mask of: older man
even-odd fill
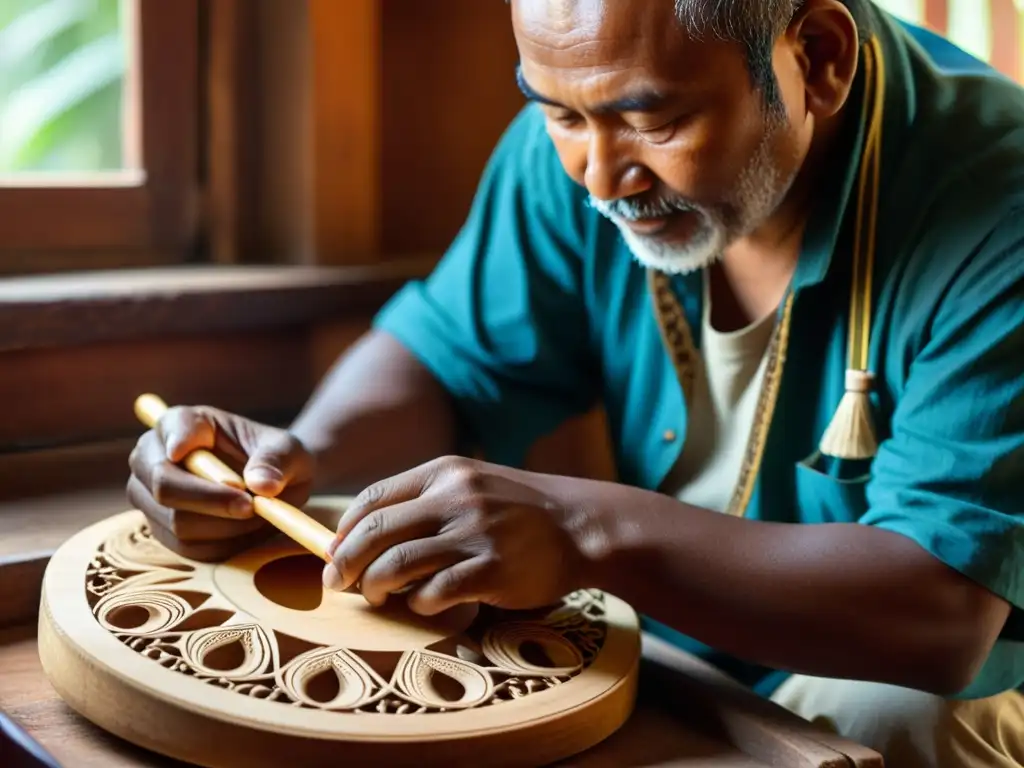
[[[355,584],[374,605],[409,584],[412,609],[430,614],[467,600],[525,609],[575,589],[595,586],[618,594],[644,614],[647,629],[716,664],[764,695],[882,751],[894,766],[1024,766],[1024,211],[1024,93],[935,36],[900,25],[867,0],[513,0],[510,12],[522,62],[516,75],[531,103],[496,147],[466,226],[430,280],[407,286],[379,316],[374,330],[339,363],[289,432],[274,430],[205,407],[178,409],[138,443],[129,497],[173,546],[184,540],[214,558],[262,533],[243,495],[190,478],[173,464],[195,447],[234,443],[248,459],[246,478],[253,490],[303,502],[313,482],[371,484],[341,521],[325,583],[340,590]],[[536,438],[598,402],[607,410],[621,480],[615,484],[529,473],[517,468]],[[478,451],[488,462],[446,457]]]

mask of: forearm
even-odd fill
[[[328,489],[355,493],[371,483],[437,457],[455,452],[457,445],[457,431],[454,411],[448,394],[428,370],[395,339],[383,333],[372,331],[362,338],[333,366],[292,426],[292,431],[317,458],[316,485],[318,489]]]
[[[912,541],[891,532],[853,524],[789,525],[744,520],[690,507],[666,496],[609,485],[604,489],[603,518],[590,533],[595,554],[590,582],[630,602],[635,609],[713,647],[759,664],[815,676],[868,679],[948,694],[964,686],[991,645],[1006,614],[1005,605],[928,554]]]

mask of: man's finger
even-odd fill
[[[334,542],[329,552],[333,552],[338,546],[365,517],[374,511],[417,499],[431,482],[436,474],[433,464],[425,464],[368,486],[353,501],[340,518]]]
[[[133,456],[132,463],[133,473],[149,491],[156,503],[165,508],[183,510],[205,515],[237,519],[247,519],[253,517],[254,513],[250,496],[243,491],[198,477],[168,460],[156,435],[150,431],[140,442],[137,455]]]
[[[175,463],[182,461],[189,453],[200,449],[213,450],[217,441],[217,430],[213,419],[200,409],[180,406],[173,406],[166,411],[154,427],[154,431],[165,448],[166,458]]]
[[[308,483],[312,479],[313,469],[309,454],[294,436],[283,430],[269,432],[261,438],[245,466],[243,476],[248,487],[257,494],[276,497],[288,486]]]
[[[456,564],[465,557],[456,540],[450,537],[430,537],[401,543],[388,549],[364,570],[360,579],[360,591],[371,605],[378,606],[383,605],[389,595],[415,583],[433,576],[437,573]]]
[[[134,475],[128,482],[127,495],[130,504],[144,513],[152,525],[163,529],[163,532],[183,542],[192,542],[224,539],[237,537],[266,526],[262,518],[254,517],[244,520],[238,520],[183,511],[171,508],[157,502],[149,491]]]
[[[324,583],[327,588],[343,591],[358,580],[368,566],[390,548],[403,543],[436,535],[441,525],[441,517],[436,510],[436,506],[422,500],[415,499],[365,513],[333,549],[331,554],[332,562],[324,571]]]
[[[210,450],[235,471],[240,473],[248,460],[248,451],[252,450],[256,439],[251,430],[238,428],[244,421],[220,410],[203,406],[196,407],[174,406],[167,411],[155,426],[153,430],[164,447],[168,460],[178,464],[190,453],[199,449]]]
[[[165,528],[169,533],[172,522],[172,510],[157,504],[148,490],[134,473],[128,481],[126,492],[127,500],[132,507],[144,513],[150,523],[156,526]]]
[[[469,603],[487,603],[491,592],[487,583],[490,575],[486,561],[481,555],[467,560],[463,560],[450,567],[440,571],[420,585],[410,590],[406,598],[411,611],[426,616],[434,616],[458,605]]]

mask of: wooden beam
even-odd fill
[[[244,254],[257,252],[252,241],[257,225],[254,201],[257,196],[258,150],[262,141],[262,124],[254,118],[257,112],[259,85],[258,27],[257,4],[247,0],[213,0],[204,7],[206,15],[206,72],[206,107],[204,157],[206,188],[205,232],[209,256],[217,263],[240,263]]]
[[[130,436],[143,431],[131,410],[135,397],[144,392],[155,392],[173,404],[206,404],[265,420],[284,411],[298,412],[313,387],[308,352],[308,333],[300,329],[238,334],[221,334],[3,353],[0,402],[14,404],[0,424],[0,451],[26,450]]]
[[[925,26],[937,33],[941,35],[946,35],[948,31],[949,11],[949,0],[925,0]]]
[[[1024,11],[1018,9],[1015,0],[990,0],[990,17],[992,40],[992,51],[991,62],[992,66],[1007,76],[1019,82],[1024,74],[1021,70],[1021,46],[1020,39],[1021,23],[1020,16]]]
[[[0,629],[5,629],[33,622],[38,616],[42,579],[52,551],[33,551],[8,555],[0,555]]]
[[[425,249],[440,252],[446,250],[464,223],[485,166],[500,137],[525,102],[514,77],[518,56],[508,5],[500,0],[447,0],[431,2],[420,0],[389,0],[381,5],[383,37],[381,64],[381,138],[382,218],[388,225],[383,229],[381,250],[389,257]]]
[[[429,256],[418,259],[365,268],[270,267],[184,267],[14,278],[0,282],[0,353],[15,350],[156,338],[188,334],[203,334],[292,327],[346,318],[372,315],[405,281],[425,276],[435,259]]]
[[[308,0],[310,37],[312,42],[312,117],[314,244],[313,257],[318,264],[334,265],[364,262],[378,253],[380,241],[380,140],[379,97],[381,32],[379,0]]]

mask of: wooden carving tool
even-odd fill
[[[295,507],[279,499],[250,493],[256,514],[324,561],[331,562],[328,550],[334,538],[334,533]],[[226,485],[248,492],[244,480],[220,459],[208,450],[196,450],[187,456],[182,463],[193,474],[209,481]],[[144,425],[153,428],[168,409],[167,404],[155,394],[143,394],[136,399],[134,407],[135,414]]]

